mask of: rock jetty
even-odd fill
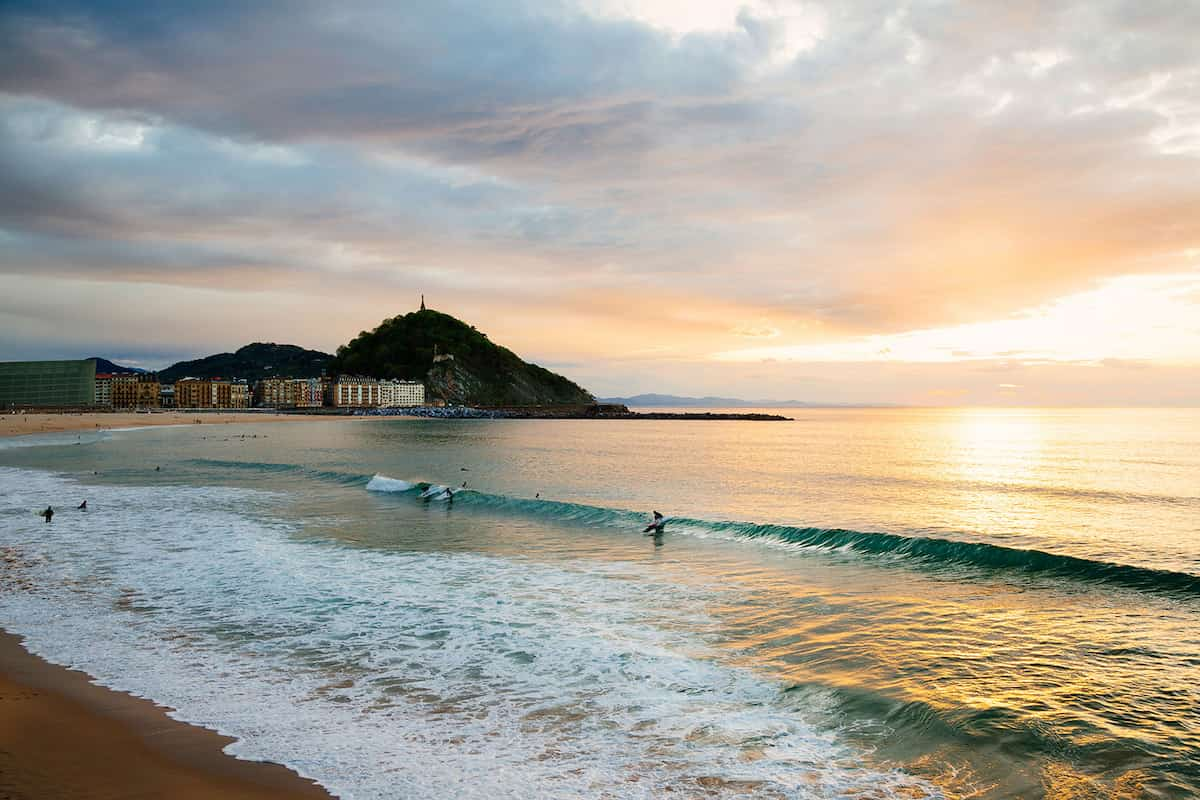
[[[789,421],[793,419],[782,415],[759,413],[669,412],[632,412],[625,405],[611,404],[581,404],[575,405],[519,406],[498,406],[494,407],[454,406],[438,407],[428,406],[404,408],[382,408],[363,410],[354,413],[364,416],[400,416],[447,419],[606,419],[756,421]]]

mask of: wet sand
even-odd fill
[[[221,751],[231,738],[169,718],[165,709],[146,700],[98,687],[83,673],[52,665],[24,650],[19,638],[0,630],[0,800],[102,800],[168,798],[183,800],[279,800],[286,798],[331,798],[322,788],[280,765],[237,760]]]
[[[333,415],[277,414],[273,413],[167,412],[157,413],[114,412],[110,413],[40,413],[20,414],[0,413],[0,437],[85,430],[102,430],[148,426],[195,424],[207,425],[237,423],[250,423],[299,422],[335,419],[363,419],[359,417]]]

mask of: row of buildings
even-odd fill
[[[253,407],[289,409],[405,407],[425,405],[425,385],[418,381],[380,380],[352,376],[307,378],[269,378],[251,384],[244,380],[184,378],[172,383],[163,383],[152,373],[96,373],[94,360],[78,361],[0,362],[0,408],[69,407],[75,408],[90,407],[134,409],[172,408],[201,409],[243,409]]]

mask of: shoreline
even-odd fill
[[[99,686],[86,673],[55,665],[26,650],[22,638],[0,628],[0,783],[0,795],[15,798],[94,798],[133,797],[202,800],[218,797],[234,800],[284,800],[288,798],[333,799],[325,789],[283,765],[241,760],[222,751],[234,738],[171,718],[168,709],[145,699]]]
[[[206,411],[166,411],[150,413],[122,412],[4,413],[0,413],[0,438],[41,434],[90,431],[109,431],[121,429],[202,424],[207,425],[245,423],[291,423],[319,420],[346,420],[358,418],[348,415],[320,414],[296,414],[254,411]]]

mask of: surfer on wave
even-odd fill
[[[655,510],[652,518],[642,533],[651,533],[655,535],[661,535],[665,526],[665,517],[659,512]]]

